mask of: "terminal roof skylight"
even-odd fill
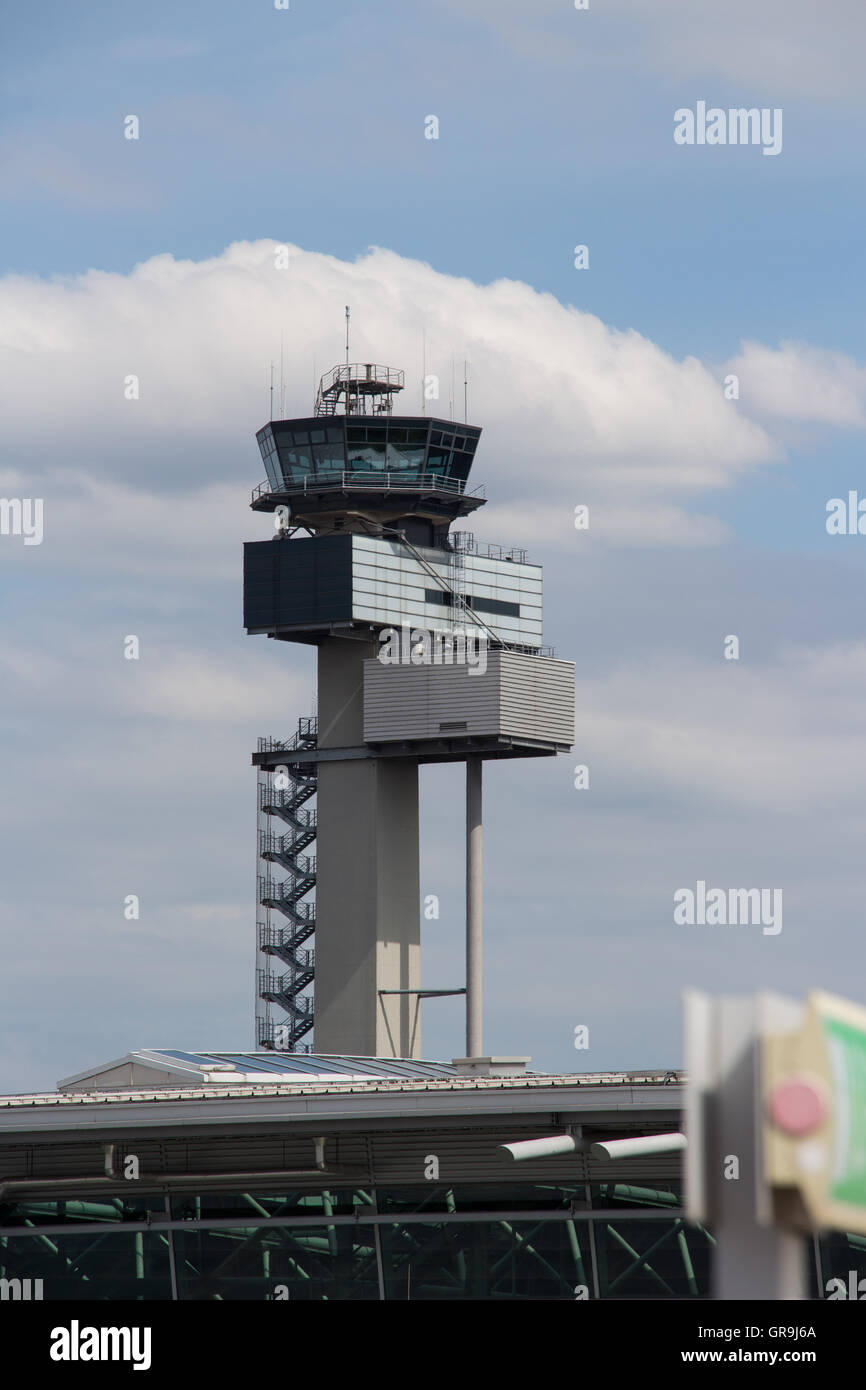
[[[59,1088],[80,1090],[152,1085],[202,1087],[223,1084],[255,1084],[327,1081],[438,1080],[456,1078],[456,1070],[451,1064],[413,1060],[300,1054],[264,1051],[244,1052],[196,1052],[168,1049],[141,1049],[57,1082]]]
[[[196,1053],[171,1050],[156,1050],[140,1055],[175,1059],[194,1068],[231,1066],[240,1073],[260,1073],[264,1082],[272,1076],[296,1075],[299,1079],[324,1077],[335,1078],[339,1076],[412,1079],[452,1077],[456,1071],[450,1064],[410,1060],[282,1053],[265,1051],[242,1053]]]

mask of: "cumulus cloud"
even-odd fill
[[[766,811],[786,817],[801,814],[804,805],[860,814],[866,751],[866,644],[859,641],[822,647],[791,647],[770,664],[760,666],[722,660],[712,664],[679,655],[660,663],[623,664],[602,679],[579,679],[578,735],[580,743],[619,785],[643,783],[705,801],[707,805]]]
[[[405,411],[421,409],[422,331],[427,335],[427,372],[439,378],[439,399],[427,408],[448,414],[452,357],[469,360],[469,415],[488,426],[475,472],[503,499],[530,500],[542,485],[568,493],[581,484],[588,500],[652,498],[661,511],[706,488],[722,488],[780,453],[767,432],[725,399],[717,376],[694,357],[679,362],[637,331],[622,332],[525,284],[503,279],[484,287],[377,248],[352,263],[290,247],[289,270],[276,269],[274,242],[235,243],[220,256],[198,263],[158,255],[125,275],[96,272],[50,281],[10,275],[0,282],[0,347],[8,469],[54,466],[99,480],[98,506],[115,513],[125,487],[152,494],[254,484],[263,473],[251,433],[269,414],[269,364],[283,353],[287,415],[311,412],[315,377],[339,357],[344,303],[353,306],[353,355],[406,368]],[[47,390],[58,427],[34,430],[33,421],[43,417]],[[704,523],[691,527],[693,537],[718,535]],[[140,499],[145,521],[159,504]]]
[[[148,578],[161,584],[174,579],[240,581],[242,539],[266,538],[273,533],[273,519],[268,515],[245,513],[246,490],[225,482],[195,486],[183,491],[153,491],[129,482],[54,467],[42,470],[0,469],[0,496],[43,498],[43,539],[37,555],[33,550],[32,572],[68,567],[78,574],[122,572],[126,580]],[[0,566],[16,562],[15,549],[0,547]]]
[[[48,711],[56,706],[57,692],[62,689],[65,714],[126,721],[135,718],[221,724],[248,721],[253,711],[258,719],[284,720],[286,711],[308,699],[309,681],[290,669],[281,671],[278,688],[270,678],[270,665],[265,656],[266,642],[251,643],[241,671],[227,654],[216,655],[179,634],[170,642],[150,639],[146,628],[135,634],[139,641],[139,658],[128,661],[124,655],[125,631],[106,632],[104,624],[100,630],[72,636],[65,642],[57,639],[52,649],[8,643],[0,656],[0,669],[5,675],[7,712],[33,713],[40,708]]]
[[[596,542],[615,547],[690,549],[723,544],[732,539],[731,529],[723,521],[708,515],[688,512],[681,507],[650,502],[640,506],[623,506],[615,503],[589,508],[587,528],[580,532],[582,541]],[[574,507],[582,504],[566,497],[558,506],[541,502],[491,505],[484,511],[482,525],[489,536],[518,537],[534,556],[541,549],[575,551],[575,524]]]
[[[866,370],[845,353],[817,348],[804,343],[783,341],[777,349],[751,341],[744,342],[739,355],[726,365],[725,371],[737,374],[740,382],[740,399],[745,407],[759,416],[769,416],[797,422],[809,422],[862,429],[866,424]]]

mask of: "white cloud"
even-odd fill
[[[740,383],[740,398],[744,407],[757,414],[789,420],[858,428],[866,428],[866,368],[861,367],[845,353],[821,349],[802,343],[784,341],[776,349],[748,340],[742,346],[740,354],[726,365],[724,371],[738,375]]]
[[[440,397],[427,408],[447,415],[452,356],[470,361],[469,416],[487,426],[475,472],[504,500],[531,501],[543,487],[570,495],[580,487],[593,499],[642,509],[649,501],[673,522],[676,498],[723,486],[780,455],[770,436],[725,399],[719,378],[694,357],[679,362],[636,331],[621,332],[524,284],[504,279],[483,287],[377,248],[353,263],[292,248],[290,270],[274,269],[274,242],[236,243],[219,256],[196,264],[160,254],[124,275],[95,272],[51,283],[14,275],[0,281],[0,363],[5,401],[6,465],[12,469],[55,468],[100,481],[90,501],[112,525],[129,487],[140,527],[153,530],[160,511],[174,541],[178,524],[150,494],[194,491],[232,482],[240,499],[263,471],[251,433],[269,414],[268,362],[278,361],[283,333],[288,415],[311,412],[315,377],[340,357],[343,305],[353,306],[352,356],[403,366],[408,381],[401,408],[420,410],[421,336],[426,329],[428,372],[440,375]],[[46,437],[32,426],[42,413],[47,391],[63,432]],[[718,540],[718,530],[707,521],[690,524],[692,540]],[[231,504],[226,491],[208,499],[223,527]],[[124,381],[138,377],[140,399],[124,399]],[[674,545],[681,543],[679,522],[668,526]]]
[[[799,817],[806,806],[860,814],[866,761],[866,643],[838,643],[826,648],[791,648],[769,667],[723,660],[720,639],[718,664],[711,666],[678,655],[661,664],[623,665],[603,679],[578,679],[578,744],[605,776],[633,789],[642,782],[692,796],[704,803]]]
[[[312,676],[303,674],[293,648],[260,640],[246,646],[242,668],[228,651],[215,655],[180,631],[168,639],[153,628],[152,620],[145,619],[109,630],[105,620],[83,633],[53,634],[51,647],[31,642],[29,646],[7,638],[0,660],[4,680],[6,717],[23,717],[56,710],[60,691],[65,717],[173,721],[227,725],[255,720],[272,721],[281,727],[287,722],[287,711],[306,709]],[[139,659],[129,660],[123,655],[126,635],[139,638]],[[271,658],[276,646],[285,660],[277,663],[277,678]]]
[[[577,532],[574,525],[574,499],[565,498],[560,505],[512,503],[488,506],[472,524],[481,539],[499,542],[505,537],[518,537],[533,560],[543,549],[575,552],[581,546],[597,541],[615,547],[690,549],[723,544],[731,539],[730,527],[715,517],[687,512],[681,507],[652,502],[633,507],[610,504],[589,507],[589,527]]]
[[[164,581],[177,578],[239,581],[243,540],[263,539],[274,533],[272,516],[247,513],[248,490],[223,481],[182,491],[152,492],[128,482],[55,467],[39,472],[0,468],[0,493],[5,497],[39,497],[43,499],[43,538],[37,557],[33,546],[33,569],[67,566],[77,574],[122,572],[125,580],[143,577]],[[0,547],[0,562],[15,559],[11,551]]]

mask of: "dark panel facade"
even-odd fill
[[[349,534],[342,536],[326,536],[288,541],[278,539],[244,544],[244,625],[248,631],[272,630],[279,627],[352,622],[352,540]]]

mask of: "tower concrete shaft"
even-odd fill
[[[466,761],[466,1054],[469,1058],[482,1056],[482,761],[481,757],[469,757]]]
[[[381,993],[395,990],[416,991],[420,989],[420,961],[418,761],[411,758],[353,759],[320,762],[318,781],[318,867],[315,1044],[319,1053],[413,1058],[421,1056],[420,1001],[417,993]],[[380,644],[331,636],[318,647],[319,751],[356,748],[363,743],[363,660],[377,655]]]

